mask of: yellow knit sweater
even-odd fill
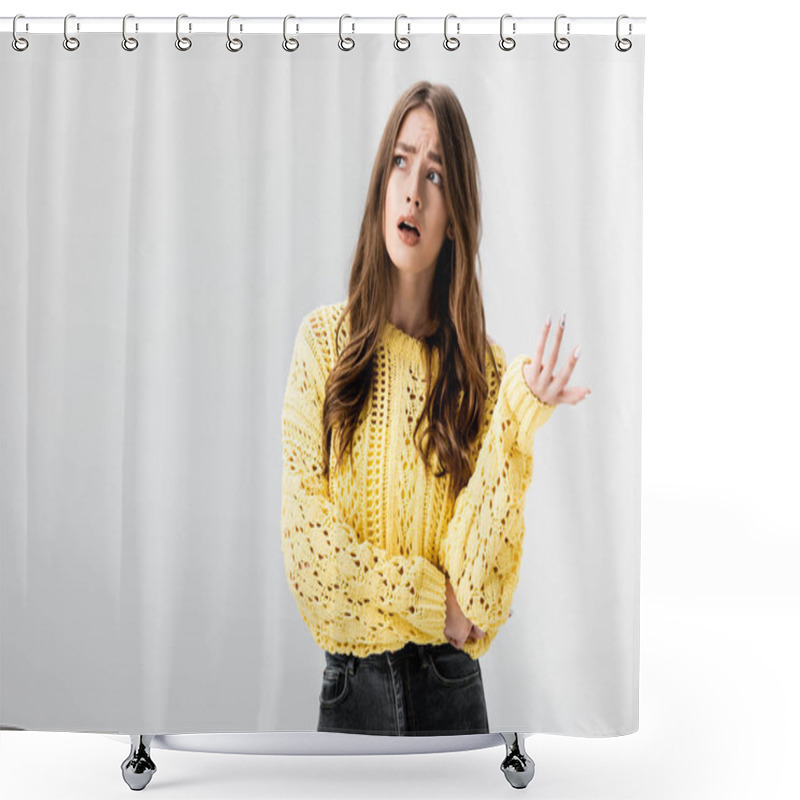
[[[329,651],[360,656],[401,648],[408,642],[445,644],[445,579],[449,579],[462,612],[487,635],[463,646],[472,659],[484,654],[508,617],[518,580],[524,530],[523,511],[526,491],[532,479],[534,434],[556,407],[540,401],[527,385],[521,370],[528,356],[518,355],[506,370],[505,353],[498,344],[491,344],[502,379],[496,377],[487,353],[486,375],[489,386],[483,429],[472,456],[473,474],[454,502],[450,496],[450,474],[436,479],[415,449],[412,432],[425,401],[424,344],[386,321],[376,355],[373,383],[353,440],[353,459],[345,457],[340,465],[332,447],[329,478],[323,478],[322,411],[326,380],[335,363],[334,329],[346,303],[319,306],[304,317],[297,333],[281,417],[283,448],[281,531],[286,577],[302,616],[318,646]],[[340,332],[340,353],[350,332],[347,317]],[[438,374],[438,352],[433,350],[432,375]],[[439,469],[434,450],[431,463]]]

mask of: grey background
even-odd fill
[[[501,52],[495,35],[465,37],[457,53],[445,52],[439,35],[417,36],[409,53],[398,53],[383,35],[361,35],[353,53],[340,53],[335,35],[306,37],[298,54],[285,54],[275,37],[253,37],[238,55],[225,50],[223,34],[199,36],[188,53],[177,52],[173,34],[147,34],[135,54],[123,52],[118,34],[87,34],[75,54],[64,51],[61,34],[47,34],[24,55],[2,47],[2,133],[2,672],[2,724],[38,730],[172,732],[314,730],[323,661],[286,587],[280,544],[280,411],[294,334],[303,315],[317,305],[343,299],[373,158],[389,110],[401,91],[420,77],[452,85],[465,109],[478,150],[483,202],[482,277],[489,332],[508,353],[533,352],[543,319],[568,311],[562,356],[579,343],[583,352],[573,380],[593,389],[587,402],[560,408],[536,439],[534,479],[527,500],[525,550],[513,616],[482,661],[491,729],[601,736],[628,734],[638,728],[641,399],[641,273],[643,36],[629,54],[617,52],[611,36],[574,36],[568,59],[554,50],[549,36],[530,36],[511,53]]]

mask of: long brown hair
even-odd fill
[[[487,349],[496,373],[498,368],[486,337],[483,301],[475,264],[482,271],[478,249],[481,233],[478,165],[472,137],[460,102],[449,86],[420,81],[409,87],[395,103],[384,129],[373,166],[362,222],[350,275],[348,298],[335,330],[337,360],[327,381],[323,412],[323,451],[329,455],[334,425],[338,430],[336,454],[339,462],[351,444],[363,405],[369,396],[373,374],[374,354],[392,303],[392,265],[383,238],[383,220],[386,189],[398,133],[408,111],[424,105],[432,112],[438,128],[446,208],[454,227],[455,240],[445,237],[436,265],[430,300],[429,318],[438,322],[436,331],[423,339],[427,374],[427,398],[414,430],[415,445],[429,467],[431,447],[435,451],[441,468],[435,477],[451,474],[453,497],[468,482],[472,469],[470,454],[482,427],[488,387],[485,371]],[[342,323],[349,313],[349,336],[344,351],[339,355],[339,336]],[[432,348],[436,348],[441,366],[431,389]],[[420,443],[417,434],[425,417],[429,421]],[[323,474],[328,475],[327,458]]]

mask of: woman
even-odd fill
[[[578,403],[590,390],[566,385],[577,360],[577,349],[557,376],[553,376],[565,322],[563,314],[549,360],[541,364],[550,321],[542,330],[534,357],[518,356],[507,369],[503,348],[487,338],[481,293],[475,269],[480,231],[477,161],[469,128],[459,101],[449,87],[420,80],[399,98],[389,117],[376,156],[345,302],[317,307],[304,318],[297,335],[283,408],[282,544],[288,582],[302,616],[325,657],[317,730],[402,735],[489,733],[479,660],[509,615],[522,550],[524,496],[531,479],[533,436],[559,403]]]

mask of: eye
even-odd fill
[[[402,155],[398,155],[400,154],[396,155],[395,155],[393,159],[394,164],[397,165],[397,161],[398,159],[402,159],[406,158]]]
[[[437,171],[433,170],[429,171],[429,175],[434,175],[438,179],[434,181],[435,185],[441,186],[442,185],[443,179],[441,175]]]

